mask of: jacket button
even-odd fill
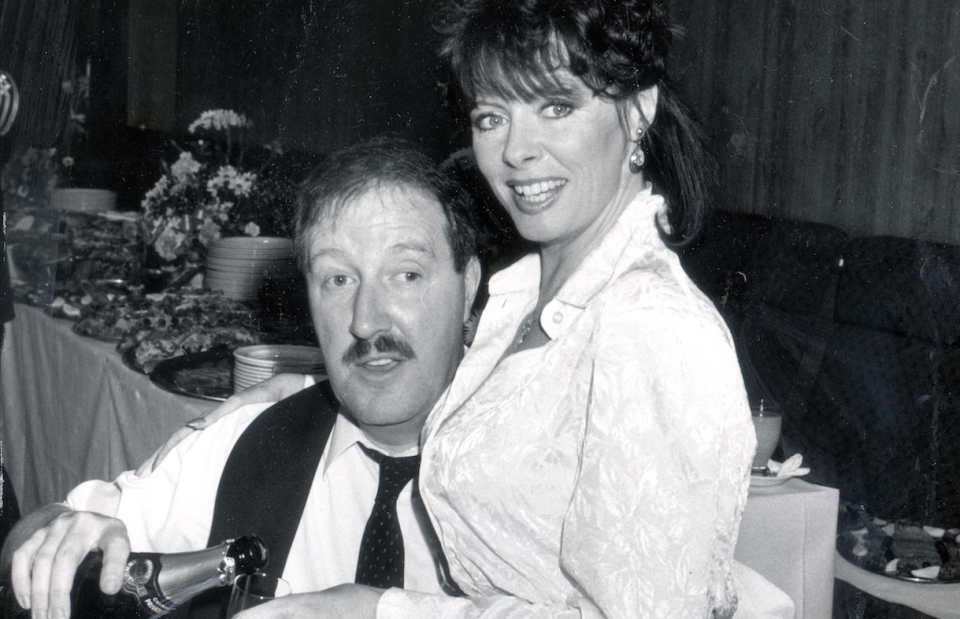
[[[563,318],[563,316],[561,312],[555,312],[552,318],[554,322],[558,324],[562,322]]]

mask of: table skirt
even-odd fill
[[[796,619],[818,619],[830,617],[833,603],[833,575],[839,493],[836,489],[810,484],[796,477],[781,485],[768,487],[751,487],[741,525],[735,557],[739,561],[758,572],[790,596],[796,606]]]
[[[124,470],[135,468],[184,423],[212,409],[215,403],[169,393],[154,385],[148,377],[125,367],[113,344],[75,335],[70,321],[52,319],[36,308],[17,304],[15,320],[7,324],[4,347],[0,356],[0,434],[3,465],[18,497],[23,514],[47,503],[62,500],[70,489],[82,481],[93,478],[111,480]]]

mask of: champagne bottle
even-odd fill
[[[251,536],[229,540],[218,546],[199,551],[173,554],[145,553],[131,553],[125,567],[121,589],[117,594],[109,595],[101,591],[99,581],[102,565],[102,552],[90,553],[78,568],[71,596],[71,619],[153,619],[167,614],[197,595],[214,587],[231,585],[238,575],[256,573],[267,563],[267,549],[259,538]],[[30,611],[21,609],[11,591],[5,592],[2,617],[29,619]]]

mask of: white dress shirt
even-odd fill
[[[66,504],[73,509],[93,511],[120,519],[125,523],[133,551],[168,553],[196,550],[207,547],[219,480],[233,445],[250,423],[271,404],[249,405],[181,441],[154,472],[141,478],[132,471],[122,473],[114,482],[90,481],[77,486],[69,495]],[[340,584],[354,582],[360,543],[365,526],[373,506],[379,482],[379,467],[360,449],[360,443],[378,450],[349,419],[339,415],[321,459],[282,575],[295,593],[320,590]],[[405,549],[404,581],[407,589],[425,592],[440,592],[436,569],[411,503],[412,482],[403,489],[396,503]],[[416,455],[416,448],[390,456]],[[257,501],[255,492],[249,500]]]

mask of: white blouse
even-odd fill
[[[647,187],[626,209],[600,245],[592,251],[539,317],[549,343],[502,358],[523,318],[537,305],[540,256],[530,255],[491,279],[490,296],[474,341],[445,396],[437,403],[424,429],[420,488],[449,562],[451,573],[468,597],[448,598],[391,590],[381,598],[377,617],[666,617],[730,617],[737,604],[732,579],[734,546],[747,491],[755,438],[733,341],[715,307],[689,280],[672,251],[661,241],[653,221],[664,213],[664,201]]]

